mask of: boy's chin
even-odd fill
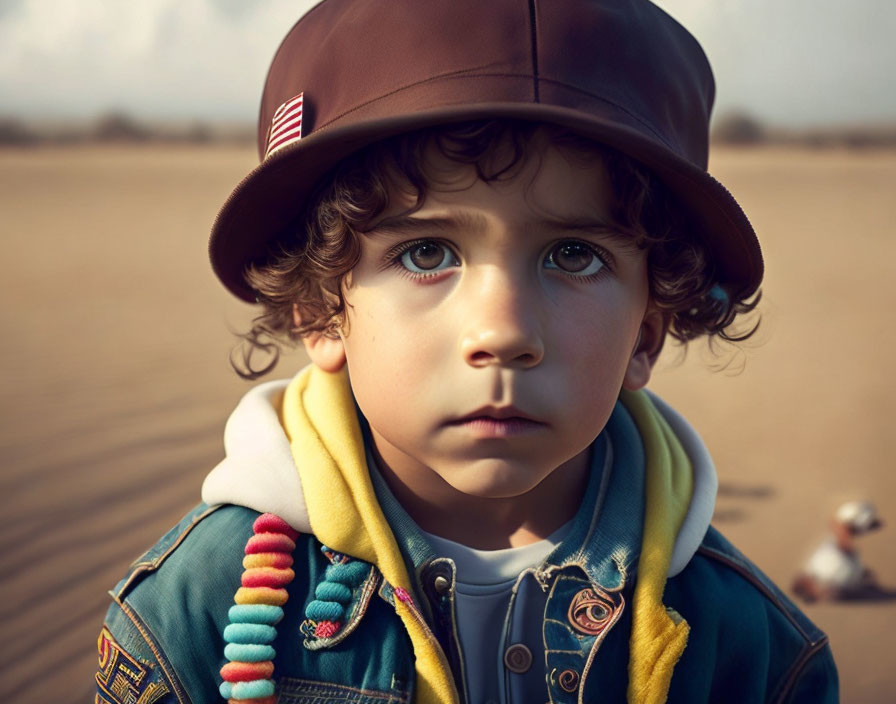
[[[468,466],[458,471],[439,472],[443,479],[457,492],[468,496],[472,499],[508,499],[521,496],[533,490],[551,473],[550,469],[514,466],[516,463],[480,461],[473,466]]]

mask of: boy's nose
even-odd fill
[[[463,313],[464,323],[460,342],[462,355],[468,364],[475,367],[497,365],[528,368],[540,363],[544,355],[544,344],[534,308],[525,298],[519,285],[506,275],[495,274],[487,277],[471,293],[470,303]]]

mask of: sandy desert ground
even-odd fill
[[[0,434],[0,604],[0,701],[91,702],[95,644],[110,590],[131,561],[197,500],[202,477],[220,457],[222,423],[247,386],[227,365],[233,330],[245,330],[251,309],[229,300],[208,269],[205,250],[207,232],[220,203],[255,160],[247,147],[142,147],[0,150],[0,249],[5,272],[0,281],[2,392]],[[686,352],[668,348],[651,387],[675,403],[702,432],[717,461],[721,483],[715,524],[780,584],[787,586],[799,562],[823,535],[827,516],[841,500],[865,496],[876,501],[885,520],[896,522],[893,421],[896,417],[896,328],[896,152],[757,150],[716,152],[711,169],[740,199],[760,234],[768,264],[760,334],[738,348],[713,356],[698,342]],[[806,612],[829,633],[841,672],[843,702],[872,703],[896,700],[896,600],[809,606]],[[893,525],[862,541],[862,554],[886,586],[896,589],[896,545]],[[298,355],[283,361],[278,375],[289,375],[304,362]]]

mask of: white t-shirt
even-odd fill
[[[524,570],[539,566],[556,545],[561,542],[572,526],[570,521],[545,539],[522,547],[493,550],[478,550],[431,534],[425,533],[437,556],[453,559],[456,568],[455,614],[465,670],[468,693],[467,700],[472,704],[496,704],[502,701],[500,685],[503,680],[503,649],[505,645],[501,642],[505,617],[514,583]],[[525,590],[518,594],[515,609],[526,609]]]

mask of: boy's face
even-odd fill
[[[428,173],[438,176],[419,211],[407,214],[414,199],[397,192],[387,210],[361,238],[361,259],[345,282],[346,324],[339,339],[313,338],[305,342],[313,361],[332,372],[347,363],[355,400],[368,420],[380,458],[413,490],[445,484],[463,494],[485,498],[512,497],[528,492],[564,463],[587,462],[588,447],[603,428],[623,386],[634,389],[644,386],[666,330],[663,316],[649,305],[646,253],[612,227],[608,176],[599,158],[586,165],[545,142],[511,179],[488,183],[477,179],[473,170],[431,154]]]

